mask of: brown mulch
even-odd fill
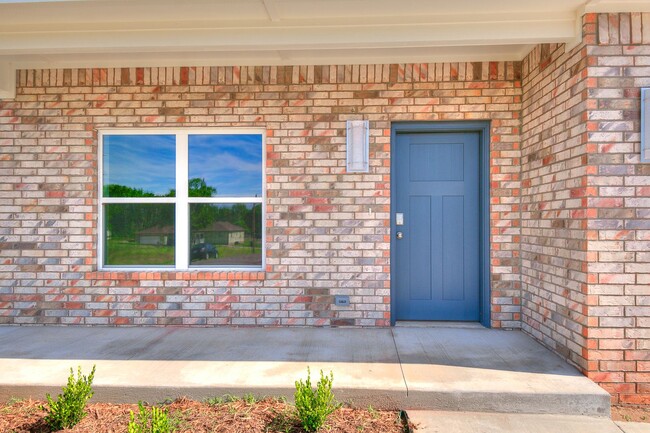
[[[650,406],[612,406],[611,411],[611,416],[614,421],[641,422],[650,423]]]
[[[176,424],[176,433],[298,433],[304,432],[295,416],[293,406],[284,402],[269,398],[250,404],[242,400],[212,405],[182,398],[164,406]],[[326,426],[320,430],[330,433],[403,433],[405,429],[397,411],[353,409],[342,407],[335,412],[326,420]],[[121,404],[94,403],[87,406],[87,415],[77,426],[63,431],[71,433],[126,433],[131,411],[137,414],[137,405]],[[0,404],[0,433],[51,433],[44,421],[45,411],[40,408],[42,401],[24,400]]]

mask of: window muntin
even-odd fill
[[[190,269],[195,268],[262,269],[264,260],[264,132],[259,130],[159,130],[155,131],[109,130],[100,132],[100,205],[100,263],[102,268],[159,268]]]

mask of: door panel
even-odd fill
[[[409,215],[417,215],[420,217],[411,220],[411,229],[421,235],[413,239],[409,243],[409,255],[411,258],[411,265],[408,271],[428,266],[432,262],[431,251],[432,226],[431,223],[431,198],[424,196],[415,196],[410,198]],[[432,273],[418,274],[411,273],[410,277],[411,285],[411,298],[415,300],[427,300],[431,299],[432,277]]]
[[[444,320],[479,321],[480,260],[479,133],[435,133],[400,133],[396,135],[395,160],[393,178],[395,183],[394,212],[404,213],[404,225],[394,227],[403,233],[403,238],[394,242],[394,282],[397,320]]]
[[[464,265],[463,248],[457,247],[458,244],[462,245],[464,240],[464,214],[464,197],[460,196],[446,196],[442,198],[443,206],[442,214],[443,240],[440,248],[444,253],[442,256],[442,300],[463,301],[464,291],[458,288],[464,288]]]

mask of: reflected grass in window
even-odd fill
[[[261,204],[248,203],[230,204],[214,204],[196,203],[190,205],[190,265],[204,267],[219,267],[223,266],[240,267],[258,267],[262,265],[262,213]]]
[[[171,204],[159,204],[121,203],[104,205],[105,229],[104,237],[105,243],[105,264],[111,266],[173,266],[175,262],[175,206]]]
[[[119,265],[131,266],[132,265],[166,265],[173,266],[175,259],[175,250],[173,246],[142,245],[135,242],[124,240],[108,240],[107,245],[106,264],[114,266]]]

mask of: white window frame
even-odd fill
[[[640,159],[642,163],[650,163],[650,88],[641,88],[641,116],[640,120],[641,126],[641,146],[640,151],[641,155]]]
[[[145,129],[121,128],[103,128],[98,131],[98,208],[97,257],[99,270],[114,271],[156,270],[167,271],[257,271],[265,269],[266,259],[266,143],[266,130],[258,128],[236,128],[149,128]],[[262,197],[188,197],[189,171],[188,138],[191,135],[260,135],[262,140]],[[103,155],[104,136],[113,135],[176,135],[176,197],[147,197],[145,201],[141,198],[123,197],[103,197],[103,178],[104,174]],[[194,203],[226,204],[249,203],[262,204],[261,243],[262,266],[198,266],[190,267],[189,226],[189,206]],[[164,266],[158,265],[131,265],[107,266],[104,262],[104,240],[105,236],[104,215],[104,204],[144,203],[169,203],[175,205],[175,265]]]

